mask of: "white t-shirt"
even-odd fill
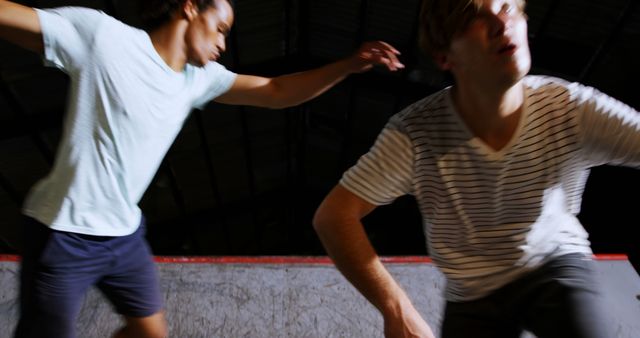
[[[182,72],[173,72],[158,54],[146,32],[127,25],[99,11],[74,6],[54,9],[37,11],[42,29],[45,48],[44,57],[47,64],[61,69],[70,76],[70,90],[62,137],[54,164],[50,173],[33,187],[25,202],[23,213],[57,230],[100,236],[123,236],[134,232],[140,223],[141,211],[137,205],[193,107],[200,108],[229,89],[237,76],[213,61],[201,68],[187,65]]]
[[[447,278],[446,298],[453,301],[466,301],[482,297],[556,256],[572,253],[591,254],[588,235],[576,216],[580,210],[582,193],[591,167],[603,164],[623,165],[640,168],[640,114],[630,107],[592,88],[550,77],[528,76],[524,78],[525,103],[518,126],[510,142],[497,152],[473,134],[459,117],[452,102],[450,89],[446,89],[419,101],[393,116],[369,152],[344,174],[340,184],[373,205],[384,205],[405,194],[414,194],[421,212],[430,256]]]

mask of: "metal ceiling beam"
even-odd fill
[[[553,0],[555,1],[551,1],[551,3],[547,9],[540,25],[537,31],[531,36],[534,38],[538,37],[543,34],[547,29],[553,15],[556,11],[559,6],[559,4],[564,0]]]
[[[404,60],[405,68],[402,72],[403,85],[397,87],[396,94],[396,99],[393,107],[394,113],[400,111],[404,96],[409,92],[409,85],[411,82],[409,79],[410,71],[409,67],[418,64],[418,57],[416,53],[408,53]],[[420,23],[420,2],[418,2],[418,7],[416,11],[415,10],[416,15],[414,17],[414,23],[412,26],[411,35],[409,40],[410,46],[405,46],[405,50],[412,50],[411,46],[415,46],[418,40],[419,31]],[[419,54],[422,51],[418,51]]]
[[[43,113],[38,119],[33,118],[29,119],[29,123],[25,123],[25,118],[17,116],[4,122],[0,126],[0,141],[26,136],[30,136],[33,130],[37,130],[40,132],[45,132],[50,130],[59,129],[60,119],[59,112],[55,111]]]
[[[256,182],[253,164],[253,156],[251,147],[252,141],[251,136],[248,130],[248,120],[246,107],[242,106],[238,106],[237,108],[240,115],[243,148],[245,156],[246,169],[248,177],[249,190],[250,198],[248,202],[255,234],[253,238],[255,248],[259,251],[261,240],[262,226],[258,222],[256,212],[256,206],[255,202],[256,192]],[[232,58],[237,69],[241,67],[239,46],[237,30],[232,29],[230,35],[231,45],[233,49]]]
[[[298,55],[306,59],[310,55],[309,40],[309,32],[310,14],[309,1],[301,0],[296,0],[298,5],[298,16],[299,20],[297,24],[299,34],[297,42],[298,44]]]
[[[352,144],[352,139],[353,131],[355,127],[354,122],[354,113],[357,108],[357,98],[358,88],[355,84],[354,76],[350,76],[347,80],[349,85],[349,98],[346,113],[346,119],[344,127],[342,131],[343,140],[339,156],[341,165],[340,170],[345,167],[348,161],[348,151]],[[364,41],[368,26],[368,14],[370,6],[369,0],[361,0],[359,12],[359,20],[358,29],[356,33],[355,44],[354,48],[358,48],[360,44]]]
[[[304,123],[300,123],[300,120],[305,118],[307,103],[297,107],[293,107],[285,109],[285,130],[284,141],[286,162],[285,177],[286,183],[285,220],[284,220],[288,238],[295,238],[298,228],[298,213],[300,202],[301,186],[300,181],[303,177],[299,169],[302,157],[300,157],[304,147],[297,147],[298,144],[305,144],[299,142],[304,134]],[[285,22],[286,22],[284,34],[286,43],[285,48],[285,58],[289,59],[295,54],[300,54],[300,43],[302,26],[302,22],[309,22],[300,20],[302,11],[299,0],[285,0]],[[288,245],[292,246],[296,243],[289,243]]]
[[[52,150],[48,148],[46,144],[40,135],[41,130],[37,129],[38,124],[34,123],[33,118],[30,118],[15,94],[4,80],[5,79],[0,79],[0,94],[4,95],[7,103],[14,112],[17,112],[16,117],[28,132],[30,137],[45,160],[49,165],[53,165],[53,154]]]
[[[284,55],[290,55],[295,49],[291,40],[295,33],[294,28],[296,27],[295,22],[296,18],[294,15],[294,11],[297,7],[297,0],[284,0],[284,22],[285,22],[283,35],[284,35]]]
[[[204,126],[202,111],[196,109],[195,113],[196,123],[201,143],[202,150],[204,154],[210,186],[215,202],[218,206],[222,206],[224,202],[217,183],[217,176],[213,160],[212,152],[211,150]],[[222,228],[224,238],[225,236],[225,241],[228,245],[229,251],[232,255],[234,252],[234,247],[231,242],[231,237],[230,235],[227,217],[223,214],[217,214],[217,218]]]
[[[249,204],[251,212],[251,216],[255,234],[254,238],[255,248],[260,252],[260,245],[263,232],[263,226],[258,222],[256,210],[256,205],[255,201],[257,193],[255,167],[253,159],[253,153],[252,146],[253,142],[251,134],[249,130],[248,113],[245,106],[239,106],[238,109],[240,116],[242,136],[242,143],[245,156],[245,166],[248,178],[249,192],[250,197]]]
[[[161,169],[167,177],[174,201],[178,209],[182,222],[187,225],[188,231],[185,239],[185,232],[175,232],[183,235],[180,242],[183,244],[189,245],[187,253],[198,254],[200,253],[200,249],[198,243],[193,223],[188,222],[188,216],[186,204],[184,196],[178,182],[176,174],[171,162],[168,158],[165,158],[161,166]]]
[[[620,13],[615,23],[610,30],[607,36],[599,45],[595,51],[579,76],[578,81],[581,82],[585,81],[591,74],[595,68],[595,67],[601,60],[604,56],[606,51],[608,51],[614,40],[618,35],[633,13],[639,0],[628,0],[626,5]]]
[[[364,41],[365,37],[367,31],[369,26],[368,15],[370,7],[370,0],[361,0],[360,8],[359,13],[359,22],[358,29],[356,35],[356,45],[353,47],[356,48]]]
[[[306,138],[306,130],[303,122],[307,113],[308,105],[304,105],[287,109],[285,113],[285,151],[287,162],[285,175],[286,179],[286,224],[288,235],[297,234],[299,229],[298,214],[302,192],[301,188],[304,187],[304,175],[301,174],[301,164],[304,158],[304,146],[297,145],[303,145]],[[297,236],[290,236],[291,239]],[[289,244],[294,245],[295,243]]]
[[[22,205],[24,198],[24,196],[17,191],[10,183],[8,179],[6,179],[6,177],[0,173],[0,188],[2,188],[16,205],[20,207]]]
[[[199,138],[200,136],[200,145],[202,148],[205,158],[207,167],[207,171],[210,181],[210,185],[214,199],[217,204],[222,204],[222,199],[217,182],[217,176],[213,162],[211,149],[209,145],[209,141],[207,137],[205,129],[202,115],[202,111],[196,110],[193,115],[195,115],[196,122]]]
[[[113,17],[118,18],[120,18],[117,8],[116,0],[105,0],[105,12]]]
[[[41,1],[33,0],[24,0],[20,1],[15,1],[23,5],[31,7],[38,7],[38,5],[40,2]]]

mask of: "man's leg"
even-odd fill
[[[109,243],[110,247],[116,258],[113,268],[97,283],[98,287],[115,306],[117,312],[124,316],[126,321],[126,326],[116,333],[115,337],[167,337],[167,327],[164,316],[162,296],[160,292],[158,273],[150,250],[144,238],[144,223],[134,234],[117,239]]]
[[[502,306],[496,297],[489,296],[482,299],[466,302],[447,302],[441,332],[441,338],[466,338],[470,337],[479,338],[519,338],[522,331],[519,327],[517,322]]]
[[[94,274],[99,268],[99,264],[86,264],[84,246],[74,234],[54,231],[32,219],[27,219],[24,225],[25,236],[25,242],[21,265],[20,306],[20,318],[14,335],[19,338],[28,337],[39,337],[66,338],[75,337],[76,318],[87,290],[97,278]]]
[[[544,276],[535,281],[537,291],[531,301],[525,314],[525,326],[540,338],[558,338],[562,337],[583,338],[605,338],[616,337],[612,330],[611,319],[607,311],[605,302],[594,277],[593,261],[584,258],[579,255],[570,255],[568,256],[560,257],[543,267]]]
[[[167,327],[164,315],[164,312],[159,312],[150,316],[140,318],[134,317],[125,317],[126,322],[125,326],[115,333],[114,338],[156,338],[163,338],[167,336]]]

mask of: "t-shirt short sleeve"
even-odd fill
[[[101,22],[107,16],[99,11],[87,8],[73,7],[61,7],[53,9],[36,9],[42,31],[44,46],[44,53],[45,65],[59,68],[67,72],[72,72],[82,67],[87,61],[88,52],[92,46],[95,33]]]
[[[198,77],[196,80],[199,84],[200,89],[196,91],[199,92],[194,101],[194,108],[203,109],[206,104],[212,100],[228,91],[235,81],[237,74],[229,70],[222,65],[216,62],[210,62],[204,67],[204,71],[198,73]]]
[[[407,135],[397,129],[390,123],[382,131],[369,152],[362,156],[355,165],[345,172],[339,183],[345,188],[373,205],[383,205],[391,203],[397,198],[403,195],[412,193],[413,173],[413,152],[410,141]]]

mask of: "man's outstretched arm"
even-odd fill
[[[321,204],[317,211],[313,221],[315,229],[327,252],[343,275],[380,311],[384,318],[385,336],[389,338],[393,337],[402,338],[411,337],[434,338],[433,332],[414,307],[406,294],[385,268],[371,245],[364,230],[361,219],[373,210],[375,206],[367,202],[338,184],[329,194]]]
[[[352,56],[316,69],[271,78],[248,75],[238,75],[235,82],[228,92],[216,98],[215,101],[227,104],[247,105],[271,108],[282,108],[300,104],[318,96],[351,74],[367,71],[375,65],[380,65],[386,67],[391,71],[395,71],[404,67],[398,60],[397,56],[399,52],[389,44],[379,41],[364,43]]]
[[[33,8],[25,6],[8,1],[0,0],[0,39],[8,41],[26,49],[39,53],[43,52],[44,47],[40,23],[36,12]]]

